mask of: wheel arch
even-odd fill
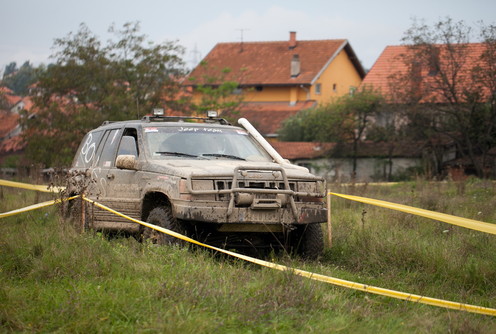
[[[155,207],[163,205],[170,205],[170,201],[167,195],[161,192],[155,191],[151,192],[148,192],[144,197],[142,201],[141,218],[142,221],[146,221],[150,213]]]

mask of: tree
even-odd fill
[[[322,118],[327,116],[327,107],[322,106],[321,108],[302,110],[295,115],[285,120],[281,128],[278,133],[280,140],[285,141],[297,141],[306,142],[317,141],[321,137],[318,133],[322,126]]]
[[[3,76],[4,79],[10,75],[15,73],[17,70],[17,64],[16,62],[12,62],[7,65],[6,66],[4,71]]]
[[[404,94],[407,100],[421,104],[423,108],[415,108],[416,112],[409,115],[413,126],[424,132],[429,130],[429,139],[433,139],[432,134],[450,138],[457,148],[460,157],[469,160],[474,167],[476,175],[482,177],[487,176],[486,171],[489,150],[496,145],[496,109],[495,105],[496,87],[495,71],[496,67],[495,44],[496,30],[494,26],[485,26],[481,23],[480,44],[470,43],[473,30],[462,22],[454,22],[449,18],[431,26],[415,22],[402,39],[409,47],[410,52],[404,59],[410,70],[407,74],[399,78],[409,90]]]
[[[336,115],[332,118],[333,122],[327,122],[328,127],[331,127],[333,131],[329,131],[330,134],[334,133],[341,137],[343,142],[347,142],[352,144],[352,166],[353,179],[356,175],[359,143],[365,138],[367,129],[376,115],[382,105],[383,99],[381,95],[370,88],[366,87],[356,92],[353,96],[349,95],[341,97],[336,104]]]
[[[3,78],[2,83],[13,91],[17,95],[23,96],[27,95],[29,90],[29,86],[34,83],[37,79],[37,74],[38,70],[31,65],[29,61],[26,61],[18,70],[15,62],[14,62],[6,66]]]
[[[37,112],[34,118],[25,118],[26,126],[25,137],[28,144],[27,153],[31,159],[49,166],[63,166],[69,163],[84,133],[100,124],[105,120],[114,121],[140,117],[151,112],[152,108],[167,106],[174,108],[180,107],[180,80],[184,73],[184,66],[181,56],[184,50],[174,42],[155,44],[146,40],[146,36],[139,35],[139,23],[125,23],[120,31],[113,26],[108,29],[114,38],[110,40],[105,45],[82,23],[78,32],[55,40],[54,46],[55,52],[52,56],[55,60],[55,64],[51,65],[41,74],[37,87],[39,94],[33,98]],[[64,148],[60,153],[47,152],[48,147]]]
[[[222,68],[217,75],[211,75],[217,71],[209,67],[207,62],[201,62],[199,66],[202,68],[203,75],[199,78],[191,76],[188,79],[190,83],[194,85],[194,89],[200,94],[200,102],[192,104],[192,109],[198,114],[202,115],[209,110],[214,110],[228,117],[237,113],[241,104],[244,99],[242,94],[236,93],[239,87],[239,81],[226,80],[227,75],[233,71],[229,68]]]
[[[341,96],[336,102],[326,105],[320,106],[313,110],[304,111],[289,119],[284,123],[282,128],[279,133],[282,140],[295,141],[301,140],[306,141],[335,142],[339,144],[351,144],[352,172],[354,177],[356,174],[359,143],[365,138],[366,132],[377,113],[382,105],[383,99],[381,95],[370,88],[366,87],[354,93],[354,95]]]

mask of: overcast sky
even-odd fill
[[[80,23],[85,23],[91,31],[105,41],[108,28],[113,22],[119,28],[126,22],[140,21],[141,32],[157,43],[173,40],[187,49],[184,58],[190,67],[206,55],[219,42],[239,42],[242,36],[244,41],[280,41],[289,39],[289,31],[296,31],[298,40],[331,39],[348,39],[365,68],[370,68],[386,46],[400,44],[404,33],[412,24],[412,18],[424,19],[429,25],[450,16],[455,21],[463,20],[467,25],[475,26],[481,19],[486,24],[496,24],[496,1],[492,0],[340,0],[297,0],[252,0],[248,1],[228,0],[173,0],[6,0],[0,0],[2,14],[0,20],[0,72],[13,60],[19,65],[28,60],[34,64],[49,63],[54,39],[64,37],[69,33],[78,31]]]

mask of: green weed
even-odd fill
[[[429,333],[433,332],[492,333],[496,327],[496,320],[492,317],[449,310],[373,295],[325,284],[295,276],[291,271],[280,272],[214,254],[209,251],[176,247],[159,247],[130,238],[108,238],[93,232],[77,233],[72,226],[61,218],[57,206],[3,219],[0,223],[0,329],[4,332],[69,333],[345,333],[375,332],[388,333]],[[274,258],[276,262],[310,271],[359,282],[428,296],[496,308],[496,246],[494,236],[338,198],[332,198],[333,244],[320,262],[307,262],[282,256]],[[365,186],[352,188],[336,186],[332,191],[348,193],[436,210],[495,223],[496,214],[492,208],[496,192],[493,185],[484,181],[469,180],[461,193],[459,185],[453,183],[431,184],[422,180],[388,187]],[[35,197],[31,192],[4,188],[0,213],[34,203]]]

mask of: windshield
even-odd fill
[[[154,159],[221,159],[255,161],[273,161],[268,154],[247,132],[241,129],[229,128],[222,128],[205,126],[189,125],[171,127],[171,126],[144,127],[143,132],[148,155]]]

